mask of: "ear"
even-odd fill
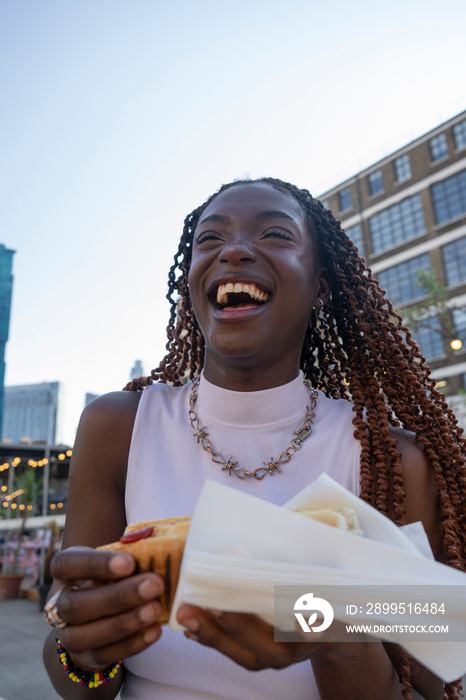
[[[318,281],[319,279],[319,285],[317,293],[317,297],[321,299],[325,303],[329,302],[331,292],[328,272],[326,268],[322,268],[319,272]]]

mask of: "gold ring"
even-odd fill
[[[61,593],[63,589],[59,589],[50,599],[44,608],[44,615],[48,623],[53,627],[57,629],[62,629],[67,625],[66,621],[61,617],[58,611],[56,604]]]

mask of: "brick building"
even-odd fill
[[[451,401],[458,413],[466,413],[466,400],[455,396],[466,387],[466,111],[455,117],[321,195],[320,200],[328,207],[354,242],[391,300],[402,314],[406,307],[426,306],[429,302],[428,289],[420,284],[418,274],[419,270],[432,270],[438,282],[447,289],[447,309],[441,316],[429,313],[413,334],[437,381],[437,386]],[[463,340],[462,348],[454,351],[450,344],[454,338]]]

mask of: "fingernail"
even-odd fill
[[[142,608],[139,613],[140,620],[143,622],[151,622],[157,619],[158,612],[156,608],[155,608],[153,604],[149,604]]]
[[[184,620],[180,620],[180,623],[192,632],[197,632],[199,629],[199,622],[197,619],[193,618],[188,618]]]
[[[160,593],[159,587],[156,581],[151,579],[146,579],[138,586],[138,592],[141,598],[145,599],[149,599],[157,597]]]
[[[117,554],[111,558],[109,564],[109,568],[112,573],[123,576],[128,575],[131,571],[131,559],[127,555],[123,554]]]
[[[223,615],[224,611],[216,609],[211,608],[207,608],[208,612],[213,616],[217,618],[219,618]]]
[[[151,644],[155,642],[159,638],[160,634],[160,629],[156,627],[157,628],[152,628],[145,631],[143,638],[146,643]]]

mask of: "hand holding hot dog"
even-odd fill
[[[116,660],[138,653],[159,639],[161,630],[157,619],[162,611],[158,598],[163,594],[164,586],[162,579],[154,573],[134,574],[136,566],[134,559],[126,553],[99,551],[85,547],[72,547],[57,554],[52,562],[52,573],[55,579],[54,590],[62,589],[57,604],[59,615],[67,624],[60,632],[60,640],[69,653],[72,659],[80,668],[90,671],[100,670]]]

